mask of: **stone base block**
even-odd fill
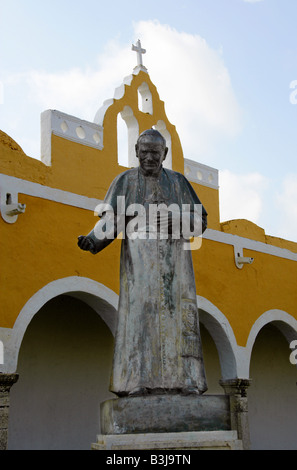
[[[231,430],[230,416],[230,406],[229,397],[225,395],[149,395],[148,396],[130,397],[126,397],[108,400],[101,404],[101,431],[102,435],[162,433],[191,432],[204,431],[227,431]]]
[[[178,450],[242,450],[242,442],[238,440],[236,431],[211,431],[207,432],[191,432],[169,433],[130,434],[114,435],[98,435],[96,443],[92,444],[91,449],[93,450],[116,451],[133,450],[137,451],[152,450],[156,451],[167,450],[171,451]]]

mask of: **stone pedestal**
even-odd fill
[[[224,381],[220,381],[220,385],[224,388],[225,392],[230,398],[230,407],[231,429],[237,430],[238,434],[238,438],[243,442],[243,447],[246,451],[250,449],[250,435],[249,431],[248,410],[248,405],[247,390],[250,385],[251,381],[247,379],[235,378],[237,379],[233,379]]]
[[[0,373],[0,450],[7,450],[8,431],[9,409],[10,400],[9,398],[10,390],[13,384],[17,382],[18,378],[18,374],[6,374]]]
[[[149,396],[129,397],[113,399],[106,401],[101,404],[101,434],[124,434],[177,432],[231,430],[229,397],[225,395],[190,395],[186,396],[178,395],[153,395]]]
[[[97,442],[92,445],[91,450],[102,450],[121,451],[130,450],[141,451],[145,450],[150,451],[155,451],[170,450],[168,451],[181,450],[187,451],[194,450],[242,450],[242,442],[238,440],[236,431],[207,431],[203,432],[160,433],[134,434],[101,435],[97,436]]]
[[[179,449],[241,449],[242,445],[237,436],[237,430],[231,430],[230,400],[228,395],[153,395],[149,396],[127,397],[109,400],[101,404],[101,434],[97,438],[97,442],[91,446],[93,450],[147,450],[160,449],[164,450]]]

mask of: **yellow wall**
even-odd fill
[[[88,233],[97,221],[91,211],[19,193],[19,201],[27,206],[25,214],[19,216],[16,224],[8,224],[0,217],[0,253],[1,259],[0,282],[0,302],[1,308],[0,327],[12,328],[21,309],[34,294],[51,281],[71,276],[80,276],[94,279],[118,293],[119,289],[119,271],[120,241],[115,241],[96,257],[77,248],[77,235]],[[154,125],[160,118],[164,121],[172,139],[173,170],[184,173],[183,153],[176,129],[168,120],[156,89],[145,72],[140,72],[127,87],[124,96],[107,109],[104,121],[104,149],[99,150],[55,136],[52,137],[52,164],[48,166],[26,156],[18,145],[6,133],[0,132],[0,173],[91,198],[103,199],[110,184],[116,175],[126,169],[117,165],[117,116],[126,104],[131,107],[139,123],[139,132]],[[262,253],[245,250],[244,255],[254,257],[254,263],[240,270],[235,266],[233,246],[204,238],[201,250],[193,251],[193,257],[198,294],[212,302],[228,319],[234,331],[238,344],[244,346],[252,326],[258,317],[269,309],[279,309],[285,311],[297,319],[297,294],[296,290],[297,262]],[[232,234],[290,250],[297,254],[297,244],[266,236],[262,229],[246,221],[236,221],[220,224],[219,211],[219,195],[218,190],[192,183],[209,214],[209,228],[221,233]],[[145,81],[149,84],[154,104],[154,115],[145,114],[138,110],[137,88]]]
[[[197,293],[211,301],[214,305],[222,311],[228,319],[234,331],[239,346],[245,346],[251,328],[255,321],[265,312],[272,309],[284,310],[297,319],[297,293],[296,286],[297,266],[296,262],[249,250],[244,250],[244,256],[253,257],[254,262],[240,270],[235,266],[233,246],[203,239],[201,250],[192,252],[197,286]]]

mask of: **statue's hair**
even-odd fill
[[[137,145],[141,139],[146,136],[152,136],[160,139],[166,148],[166,141],[162,134],[158,131],[152,128],[147,130],[146,130],[140,134],[139,138],[138,136]]]

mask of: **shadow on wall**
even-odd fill
[[[251,448],[262,450],[297,450],[297,392],[296,388],[297,374],[296,366],[292,365],[289,360],[290,352],[287,341],[275,325],[267,325],[258,333],[252,352],[250,374],[252,382],[248,391],[249,409],[249,418],[251,441]]]
[[[111,396],[108,390],[112,363],[113,347],[113,337],[109,329],[97,313],[83,302],[66,295],[62,295],[51,300],[35,315],[28,327],[21,346],[18,365],[19,381],[11,390],[11,400],[8,449],[27,450],[89,450],[97,435],[100,431],[99,414],[100,403]]]

